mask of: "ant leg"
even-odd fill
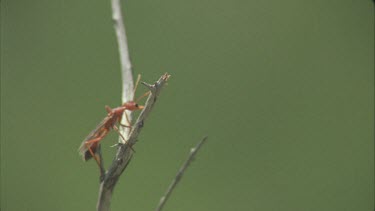
[[[135,93],[137,89],[139,82],[141,78],[141,76],[139,73],[138,75],[135,86],[133,92],[133,102],[135,98]]]
[[[132,151],[135,152],[135,151],[129,143],[128,145],[128,143],[124,137],[120,132],[117,126],[114,125],[113,128],[120,136],[124,141],[125,144],[129,146]]]
[[[118,127],[114,125],[113,128],[120,136],[124,141],[126,144],[126,140],[123,135],[119,132],[119,128]]]
[[[119,123],[120,126],[127,128],[132,129],[132,126],[130,126]]]
[[[127,114],[125,110],[124,112],[124,116],[125,114],[126,120],[128,125],[121,124],[121,122],[122,118],[120,117],[118,121],[120,126],[127,128],[129,128],[130,131],[129,132],[131,131],[132,127],[131,123],[130,122]]]
[[[128,126],[122,125],[122,126],[130,128],[130,129],[129,133],[132,129],[132,126],[127,113],[126,112],[125,110],[124,112]]]
[[[86,141],[85,144],[92,157],[94,158],[100,168],[101,168],[100,161],[95,154],[91,148],[92,144],[98,143],[103,137],[102,136],[97,138],[96,138],[89,141]]]
[[[101,168],[100,161],[100,160],[96,154],[93,154],[93,157],[99,167],[100,168]],[[89,148],[90,153],[92,154],[92,150]]]

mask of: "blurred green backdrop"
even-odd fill
[[[144,81],[152,82],[167,71],[172,75],[142,133],[133,160],[116,187],[111,210],[153,210],[190,150],[205,135],[210,136],[208,141],[166,205],[165,210],[248,210],[267,211],[271,210],[292,211],[371,211],[374,207],[374,30],[374,10],[372,1],[292,1],[247,1],[243,0],[223,1],[128,0],[123,2],[128,37],[135,74],[142,73]],[[83,163],[76,151],[82,140],[106,114],[103,105],[118,106],[121,102],[121,79],[117,46],[111,19],[110,1],[74,0],[53,1],[49,0],[2,0],[1,5],[1,210],[95,210],[98,189],[98,171],[94,162]],[[113,134],[102,142],[107,165],[114,155],[115,149],[108,147],[117,142],[117,136]],[[141,88],[139,94],[146,90]]]

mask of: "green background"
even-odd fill
[[[297,1],[193,0],[187,1],[165,0],[128,0],[123,2],[129,44],[135,74],[142,73],[144,81],[153,82],[167,70],[172,76],[168,85],[164,89],[154,110],[145,124],[132,161],[116,187],[112,203],[112,210],[153,210],[191,148],[206,134],[209,138],[167,204],[165,210],[182,210],[331,211],[371,211],[374,207],[374,20],[373,1]],[[83,139],[106,114],[103,105],[117,106],[121,104],[121,77],[116,40],[111,19],[110,1],[77,0],[2,0],[1,5],[1,210],[94,210],[98,193],[98,170],[94,162],[83,163],[76,150]],[[116,149],[108,147],[117,141],[117,134],[111,134],[103,142],[106,165],[114,155]],[[137,95],[146,91],[142,86]]]

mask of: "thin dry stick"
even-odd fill
[[[97,211],[106,211],[110,210],[110,202],[112,195],[112,193],[119,178],[129,163],[132,157],[133,152],[130,146],[132,146],[137,142],[137,138],[142,129],[144,125],[145,120],[153,108],[162,88],[166,83],[170,75],[167,73],[161,76],[159,80],[152,85],[141,82],[150,90],[150,94],[145,104],[144,108],[140,114],[130,133],[129,138],[126,144],[119,144],[118,149],[116,155],[103,180],[100,185],[99,196],[97,207]]]
[[[142,128],[145,120],[152,108],[162,87],[163,87],[169,76],[166,72],[154,85],[144,84],[150,89],[151,93],[146,102],[145,107],[139,116],[132,130],[122,128],[120,132],[124,137],[128,137],[127,144],[119,137],[119,143],[117,153],[108,171],[104,175],[101,174],[100,182],[101,181],[97,206],[97,211],[106,211],[110,210],[110,202],[114,188],[120,176],[125,169],[132,158],[133,152],[130,147],[136,143],[138,135]],[[121,10],[120,0],[111,0],[112,8],[112,17],[114,22],[114,26],[118,43],[121,65],[123,86],[122,95],[122,103],[134,100],[133,92],[134,86],[132,72],[132,67],[128,47],[126,33]],[[129,121],[131,121],[131,113],[127,111],[124,112],[128,112]],[[126,117],[121,119],[125,121]]]
[[[118,44],[121,66],[123,87],[122,94],[122,102],[124,103],[133,100],[134,96],[133,90],[134,88],[133,78],[132,71],[132,64],[131,64],[125,27],[123,20],[123,16],[121,11],[121,7],[120,0],[111,0],[112,8],[112,17],[116,34]],[[121,132],[125,138],[131,131],[127,128],[121,128]],[[125,111],[128,116],[130,121],[132,120],[131,111]],[[122,117],[122,124],[126,124],[126,119]],[[125,143],[120,137],[119,142],[121,143]]]
[[[130,59],[130,56],[128,48],[127,38],[121,10],[120,0],[111,0],[112,8],[112,18],[114,23],[114,27],[118,44],[118,46],[120,61],[122,77],[122,101],[123,103],[131,101],[134,99],[134,93],[133,91],[134,87],[132,71],[132,67]],[[104,181],[105,175],[105,169],[103,163],[103,158],[101,153],[100,144],[97,153],[99,157],[100,161],[100,182]],[[123,116],[121,124],[127,124],[125,116],[127,113],[128,120],[131,121],[132,117],[131,112],[125,109]],[[127,137],[130,132],[130,129],[122,127],[120,127],[120,132],[123,137]],[[119,136],[119,143],[125,143],[123,139]]]
[[[183,165],[182,165],[174,179],[168,188],[165,194],[160,200],[158,207],[157,206],[156,211],[161,211],[163,207],[178,183],[182,177],[187,168],[188,167],[198,151],[206,140],[207,138],[207,136],[206,136],[197,144],[195,148],[191,148],[190,153],[188,158]]]

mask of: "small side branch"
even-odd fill
[[[158,207],[154,210],[158,211],[161,211],[165,204],[168,199],[178,183],[181,179],[183,175],[187,168],[193,160],[196,154],[206,140],[207,138],[207,136],[206,135],[196,146],[196,147],[191,149],[190,152],[188,159],[185,162],[179,170],[177,174],[172,182],[168,188],[165,194],[160,200]]]
[[[152,85],[144,83],[143,84],[149,88],[150,92],[144,108],[140,114],[130,133],[129,138],[126,144],[118,144],[118,149],[116,155],[103,180],[100,185],[99,196],[97,207],[97,211],[106,211],[110,210],[110,202],[112,195],[112,193],[119,178],[129,163],[133,155],[133,151],[131,147],[137,142],[137,138],[141,131],[144,125],[145,121],[155,104],[162,88],[166,83],[170,75],[166,73],[160,77],[161,78]]]

